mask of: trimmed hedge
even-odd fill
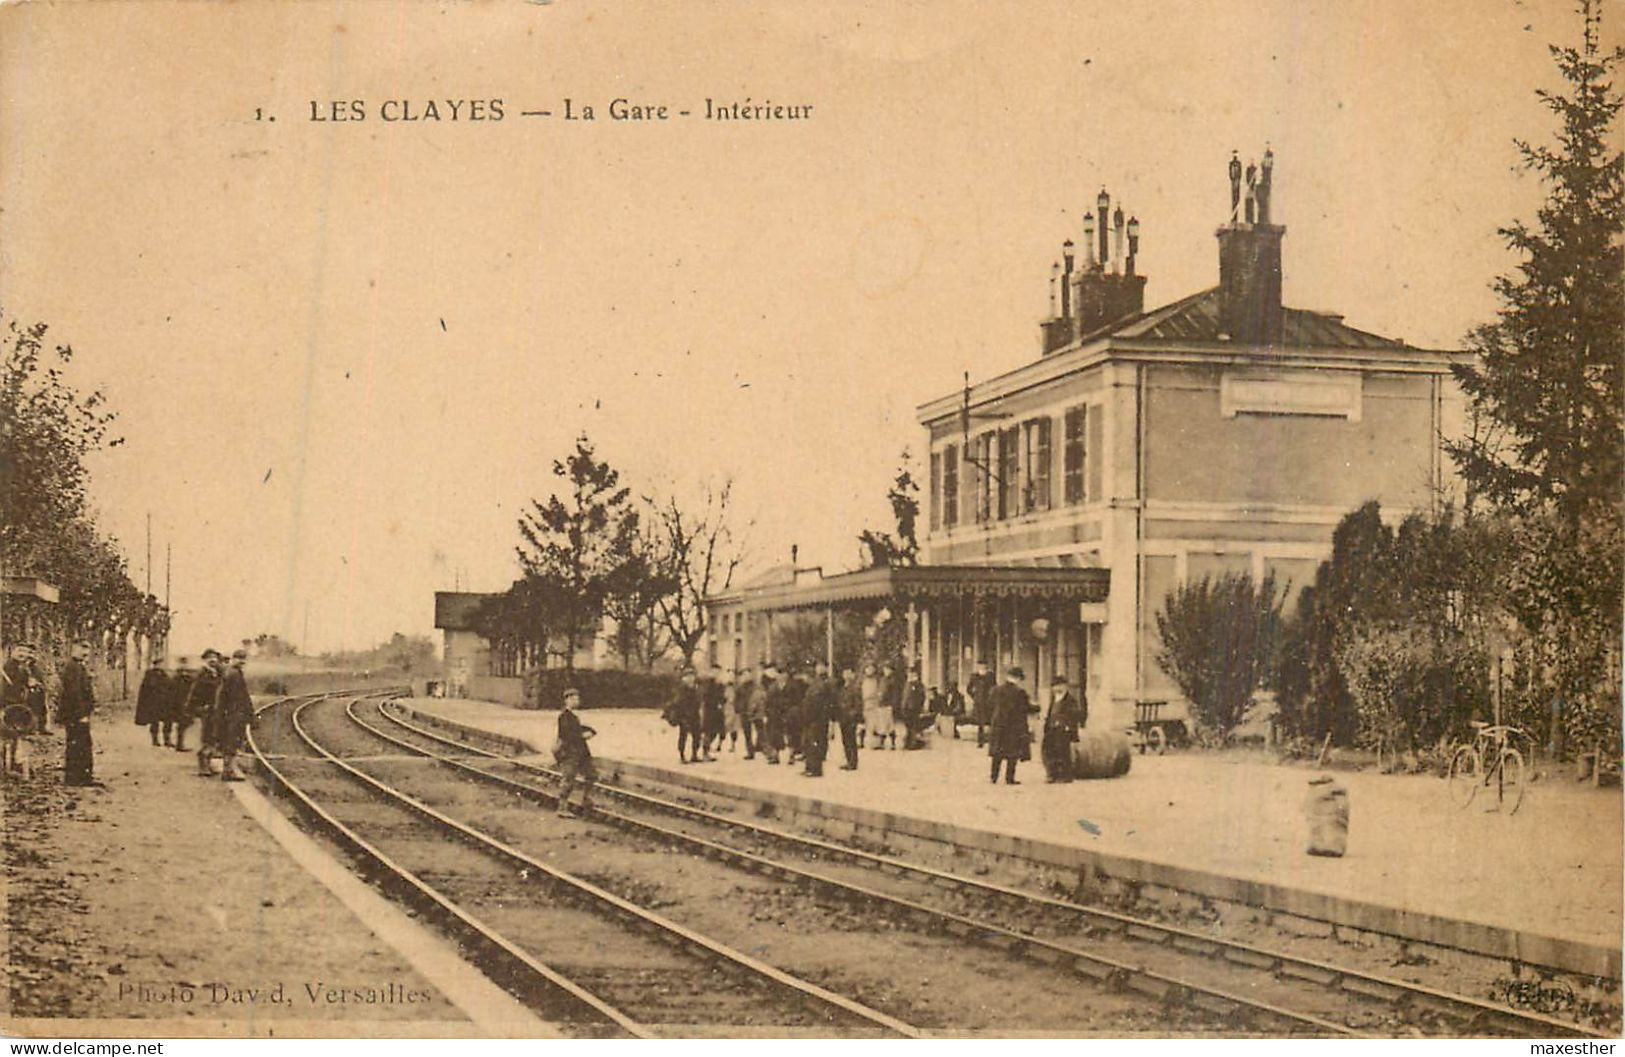
[[[572,685],[581,691],[583,707],[590,709],[662,709],[674,694],[677,681],[675,676],[615,670],[577,670],[572,674],[560,668],[528,672],[524,679],[523,707],[530,709],[561,709],[565,689]]]

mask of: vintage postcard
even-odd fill
[[[844,2],[129,2],[0,4],[0,609],[5,1033],[22,1038],[1528,1038],[1545,1047],[1621,1036],[1622,193],[1618,14],[1591,0]]]

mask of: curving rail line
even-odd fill
[[[339,697],[352,698],[347,710],[354,719],[354,702],[387,694],[357,695],[348,692],[274,700],[256,711],[257,718],[276,706],[291,706],[290,722],[296,735],[321,759],[386,802],[407,808],[431,826],[568,890],[571,894],[637,928],[787,994],[793,1001],[823,1007],[894,1036],[919,1037],[921,1030],[894,1017],[799,978],[724,945],[546,863],[490,835],[449,816],[340,759],[312,737],[299,719],[304,709],[318,701]],[[302,810],[368,862],[386,880],[429,907],[458,935],[470,941],[480,961],[494,961],[504,979],[515,982],[521,996],[546,995],[544,1004],[570,1022],[597,1025],[616,1035],[650,1038],[654,1029],[530,954],[491,925],[474,916],[430,882],[406,868],[323,807],[263,751],[250,730],[249,745],[273,783],[292,797]]]
[[[614,786],[599,785],[600,792],[645,809],[714,825],[808,854],[827,857],[892,874],[911,874],[937,885],[1013,900],[1025,907],[1065,913],[1115,935],[1338,991],[1352,998],[1384,1003],[1402,1013],[1424,1012],[1448,1018],[1468,1035],[1496,1031],[1528,1037],[1611,1037],[1562,1018],[1500,1006],[1484,1000],[1253,945],[1221,939],[1155,921],[1033,893],[707,811],[702,808]],[[1216,1013],[1244,1012],[1328,1035],[1358,1034],[1345,1025],[1218,988],[912,901],[635,818],[597,808],[594,813],[608,823],[674,842],[754,871],[837,891],[847,897],[894,908],[917,922],[985,942],[1042,962],[1069,964],[1076,972],[1113,986],[1130,988],[1161,999],[1181,996]],[[553,792],[426,749],[371,725],[356,715],[353,702],[346,710],[351,718],[380,738],[478,778],[553,803]],[[549,779],[557,778],[556,771],[447,737],[395,714],[377,699],[377,715],[416,736]]]

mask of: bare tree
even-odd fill
[[[670,589],[659,598],[654,609],[673,646],[690,662],[706,629],[704,603],[705,597],[727,589],[745,556],[743,541],[730,522],[732,479],[721,484],[720,488],[705,483],[697,502],[686,505],[673,496],[647,497],[650,544],[654,565]]]

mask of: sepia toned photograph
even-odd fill
[[[43,1],[0,4],[0,977],[0,1028],[15,1055],[27,1040],[131,1040],[140,1056],[177,1040],[1020,1039],[1024,1040],[1517,1039],[1524,1053],[1609,1053],[1621,1037],[1625,576],[1625,187],[1619,14],[1597,0],[763,1]]]

